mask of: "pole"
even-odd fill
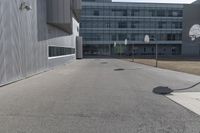
[[[134,48],[134,43],[133,43],[132,56],[132,60],[134,63],[134,53],[135,55]]]
[[[156,67],[158,67],[158,44],[156,40]]]
[[[122,55],[121,48],[121,42],[120,45],[120,59],[121,57],[121,53]]]
[[[109,44],[109,56],[111,56],[111,44]]]

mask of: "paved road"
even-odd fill
[[[136,64],[126,61],[114,59],[84,59],[53,70],[16,83],[0,88],[0,133],[200,133],[200,117],[179,105],[174,103],[164,96],[157,95],[152,93],[152,88],[159,86],[168,86],[174,89],[184,88],[200,81],[200,77],[182,73],[159,69],[147,66]],[[187,91],[200,91],[199,86]],[[125,71],[114,71],[122,67]]]

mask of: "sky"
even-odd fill
[[[160,3],[191,3],[195,1],[196,0],[111,0],[114,2],[147,2]]]

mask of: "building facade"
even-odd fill
[[[185,56],[200,56],[200,13],[199,15],[200,9],[200,0],[198,0],[191,4],[185,5],[184,4],[183,17],[183,37],[182,54]]]
[[[81,42],[81,37],[79,37],[79,25],[81,5],[81,0],[61,0],[57,1],[53,0],[27,0],[24,2],[21,0],[1,0],[0,5],[0,86],[43,72],[48,70],[52,68],[59,65],[64,64],[75,59],[76,57],[76,46],[82,44],[76,44]]]
[[[193,2],[193,4],[200,4],[200,0],[195,0],[197,1]]]
[[[137,3],[113,2],[110,0],[82,0],[81,27],[81,36],[83,36],[83,51],[85,56],[90,55],[103,55],[107,56],[121,54],[132,55],[130,54],[143,55],[155,55],[155,44],[158,43],[158,50],[159,55],[180,55],[182,50],[182,42],[183,20],[183,4],[170,4],[148,3]],[[146,44],[144,41],[145,34],[150,36],[150,43]],[[125,47],[125,39],[127,39],[127,44]]]

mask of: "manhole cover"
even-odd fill
[[[173,90],[168,87],[164,87],[160,86],[158,87],[157,87],[153,89],[153,93],[161,95],[165,95],[169,94],[173,92]]]

